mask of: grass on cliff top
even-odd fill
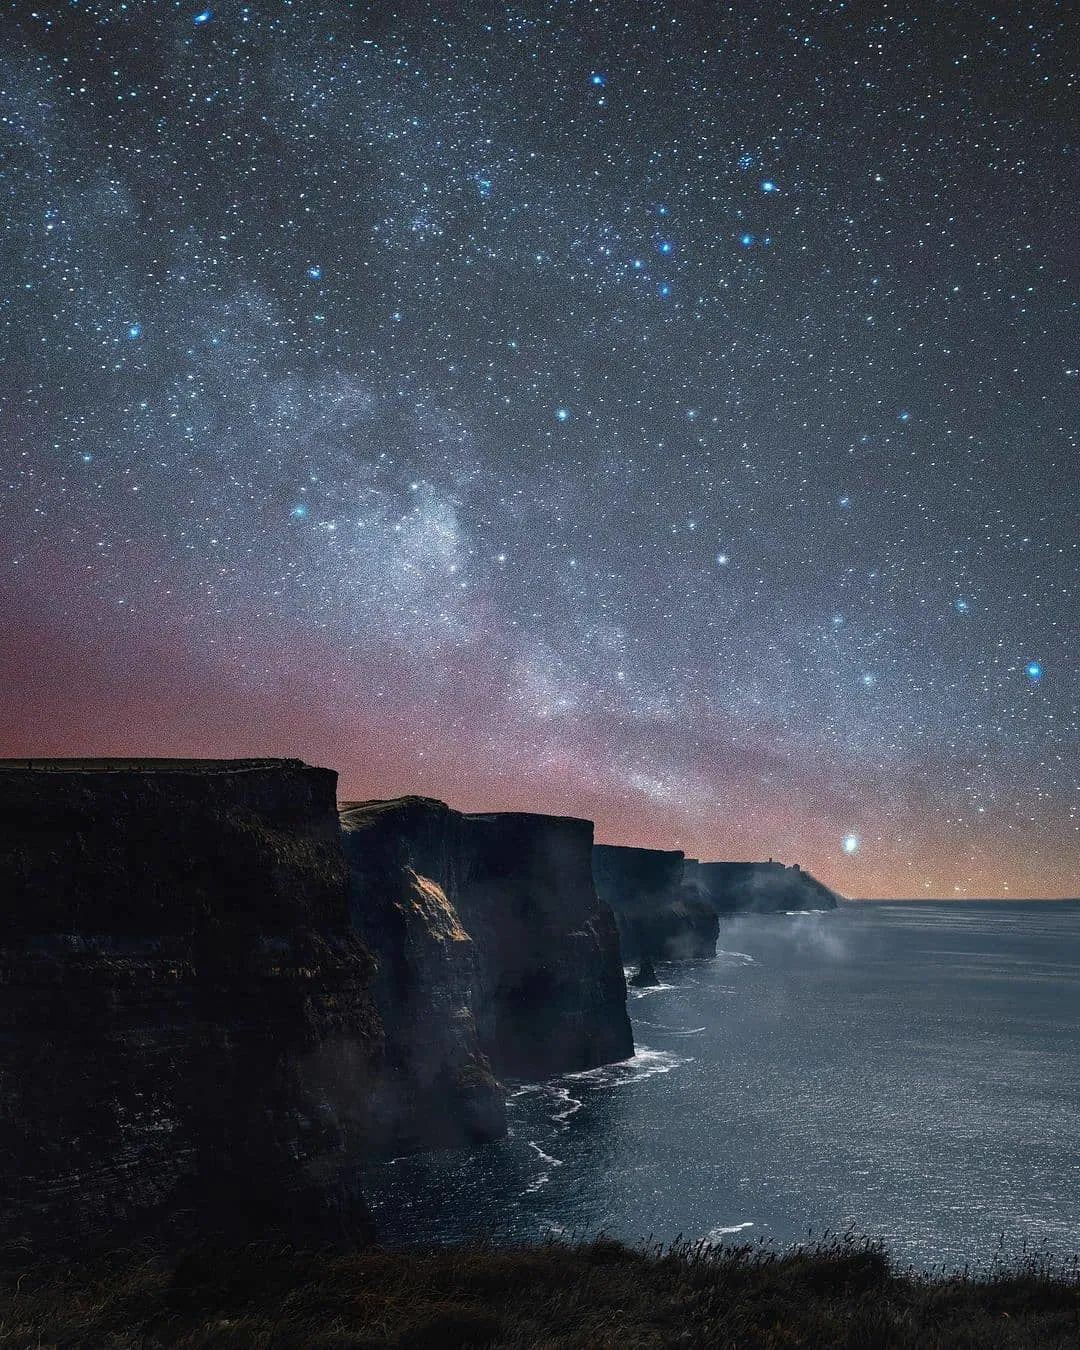
[[[881,1249],[866,1241],[845,1238],[781,1255],[758,1247],[708,1248],[678,1244],[673,1249],[634,1250],[608,1240],[504,1249],[451,1247],[414,1251],[305,1252],[266,1244],[230,1251],[203,1250],[176,1259],[119,1254],[86,1265],[37,1267],[0,1276],[0,1346],[151,1350],[155,1346],[335,1350],[383,1347],[453,1350],[457,1347],[573,1347],[582,1350],[635,1350],[639,1347],[843,1347],[878,1350],[906,1347],[1076,1347],[1080,1342],[1080,1284],[1075,1263],[1058,1270],[1036,1261],[1011,1272],[933,1278],[893,1272]]]

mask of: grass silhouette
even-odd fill
[[[372,1350],[463,1350],[467,1347],[545,1347],[551,1350],[632,1350],[666,1346],[725,1348],[845,1347],[851,1350],[900,1350],[905,1347],[1076,1347],[1080,1342],[1080,1281],[1075,1261],[1058,1265],[1045,1258],[1027,1258],[1022,1266],[933,1276],[894,1269],[880,1245],[847,1234],[784,1252],[751,1245],[712,1246],[679,1242],[669,1247],[631,1248],[606,1238],[525,1246],[305,1251],[268,1242],[237,1249],[206,1248],[176,1256],[127,1250],[77,1264],[41,1263],[0,1275],[0,1348],[81,1347],[103,1350],[222,1347],[226,1350]]]

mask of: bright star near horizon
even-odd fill
[[[843,837],[842,846],[845,853],[852,854],[858,850],[860,843],[858,835],[852,833]]]

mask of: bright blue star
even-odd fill
[[[636,258],[632,260],[632,265],[635,270],[642,270],[645,266],[643,259]]]
[[[845,835],[842,841],[842,846],[845,853],[849,854],[853,854],[858,851],[860,843],[858,835],[852,833]]]
[[[1025,668],[1025,672],[1027,676],[1032,683],[1036,683],[1041,680],[1043,673],[1043,669],[1041,665],[1038,661],[1030,661]]]
[[[845,495],[838,499],[838,505],[843,509],[850,509],[851,501],[850,497]]]
[[[961,613],[967,613],[969,610],[969,603],[964,599],[959,597],[954,601],[954,605],[957,611]]]
[[[664,255],[669,255],[673,252],[674,246],[670,240],[662,240],[658,242],[657,247],[659,252]]]
[[[874,674],[870,672],[867,672],[862,675],[862,683],[867,687],[873,687],[876,682],[876,678]]]
[[[87,452],[81,455],[81,458],[84,463],[88,463],[92,462],[93,457],[91,453]]]
[[[779,190],[775,182],[768,180],[763,180],[761,183],[761,190],[766,193],[774,193]]]
[[[213,16],[213,12],[209,9],[205,9],[194,16],[192,22],[197,25],[204,25],[210,21]]]
[[[898,420],[905,422],[909,421],[911,416],[910,412],[906,410],[901,410],[898,415]]]
[[[665,204],[657,204],[656,211],[657,215],[663,217],[669,215],[669,207]]]
[[[666,283],[661,283],[658,288],[659,295],[663,298],[667,298],[671,293],[671,286]]]
[[[322,275],[322,270],[320,266],[316,265],[312,265],[307,269],[307,273],[310,278],[314,280],[319,280]]]
[[[749,233],[744,233],[740,238],[739,242],[744,247],[748,248],[752,246],[754,242],[754,236]]]
[[[832,623],[834,627],[839,627],[843,625],[845,621],[843,614],[834,614],[832,617]]]
[[[142,336],[142,327],[140,323],[134,322],[127,327],[126,335],[129,340],[136,340]]]
[[[307,515],[308,509],[306,505],[302,504],[298,504],[292,508],[291,515],[296,518],[303,518]]]
[[[556,419],[560,422],[565,423],[570,419],[571,414],[569,408],[565,407],[558,407],[555,412]]]
[[[591,84],[598,87],[605,87],[607,82],[607,77],[605,73],[601,72],[593,72],[590,77]]]

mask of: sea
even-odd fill
[[[481,1239],[501,1243],[605,1234],[634,1243],[682,1240],[787,1246],[847,1232],[882,1240],[900,1266],[929,1270],[982,1269],[1038,1252],[1065,1259],[1080,1251],[1080,902],[923,902],[849,903],[832,912],[738,917],[722,923],[716,960],[658,965],[659,986],[629,993],[637,1054],[627,1062],[535,1083],[510,1083],[510,1137],[483,1147],[401,1157],[368,1169],[364,1181],[383,1243],[392,1245]]]

